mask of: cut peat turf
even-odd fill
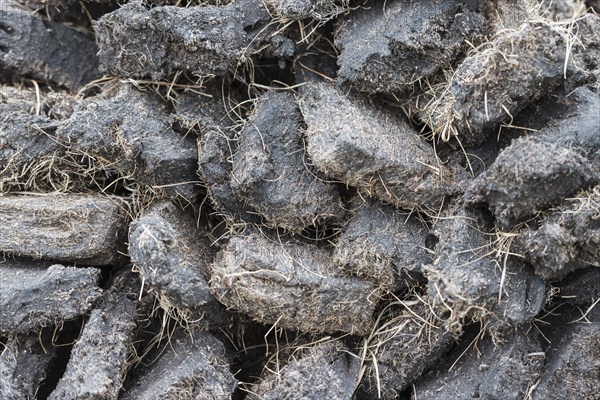
[[[151,353],[148,358],[155,357],[154,362],[148,366],[140,365],[138,373],[139,377],[129,385],[125,387],[120,398],[124,400],[187,400],[202,399],[229,400],[238,383],[229,370],[229,363],[226,357],[224,345],[209,333],[199,331],[192,333],[178,330],[158,354]]]
[[[364,334],[370,331],[372,324],[372,317],[377,299],[377,290],[372,283],[362,279],[345,275],[333,265],[331,252],[316,245],[298,242],[256,230],[252,230],[243,236],[234,236],[220,253],[212,267],[211,289],[219,301],[234,310],[247,314],[259,322],[306,332],[343,332],[355,334]]]
[[[0,196],[0,224],[2,231],[0,238],[0,251],[12,255],[72,262],[84,265],[110,265],[121,260],[122,241],[127,224],[127,218],[121,205],[116,200],[100,195],[86,195],[66,194],[64,195],[28,195]]]
[[[438,237],[433,264],[425,267],[430,301],[440,307],[449,307],[448,311],[452,314],[448,319],[457,321],[466,316],[478,319],[485,318],[497,329],[505,325],[520,324],[531,320],[542,310],[546,300],[546,286],[544,281],[535,275],[532,267],[510,253],[511,244],[515,238],[493,231],[493,219],[484,210],[466,207],[460,203],[454,203],[434,222],[433,233]]]
[[[293,95],[289,93],[269,92],[257,100],[256,108],[239,135],[238,149],[233,158],[233,168],[231,178],[231,188],[240,201],[262,216],[270,226],[283,228],[293,231],[299,231],[313,225],[318,225],[330,219],[340,219],[342,213],[341,200],[336,186],[326,183],[317,176],[316,172],[305,155],[302,133],[302,116]]]
[[[360,97],[350,94],[331,84],[315,82],[303,87],[300,106],[308,127],[306,132],[307,152],[314,165],[329,177],[359,188],[361,192],[401,207],[412,209],[421,207],[437,209],[442,202],[444,196],[452,190],[452,177],[450,172],[438,162],[433,148],[402,118],[381,110]]]
[[[97,399],[116,400],[124,380],[134,348],[132,343],[137,323],[136,305],[134,300],[129,299],[125,296],[108,291],[99,302],[99,306],[93,310],[72,350],[70,359],[65,372],[55,389],[48,398],[49,400],[90,399]]]
[[[94,268],[82,268],[66,267],[59,265],[46,266],[31,262],[6,261],[0,264],[0,307],[2,318],[0,318],[0,333],[22,334],[46,326],[59,324],[66,320],[70,320],[87,313],[101,296],[101,290],[98,286],[100,271]]]
[[[40,333],[34,332],[29,334],[11,336],[3,346],[0,356],[0,397],[4,400],[11,400],[34,399],[47,374],[48,367],[57,354],[53,347],[51,335],[47,332]]]
[[[92,35],[85,34],[58,23],[52,22],[26,12],[6,10],[3,5],[0,14],[0,71],[2,75],[2,80],[13,78],[32,78],[50,84],[62,86],[72,90],[77,90],[90,81],[100,77],[98,70],[97,48]]]
[[[196,76],[217,75],[224,75],[229,68],[235,67],[242,58],[251,55],[252,51],[257,49],[261,41],[256,37],[261,31],[260,23],[268,21],[269,15],[263,2],[259,0],[244,0],[224,6],[181,7],[169,6],[160,6],[148,9],[140,2],[131,2],[104,16],[95,24],[99,45],[99,58],[102,71],[112,75],[127,78],[142,78],[147,77],[157,80],[167,77],[178,71],[184,71]]]
[[[211,247],[211,242],[205,229],[196,227],[196,219],[192,211],[183,211],[169,201],[161,201],[154,204],[130,225],[129,238],[129,253],[135,268],[140,274],[142,280],[155,295],[172,306],[180,308],[196,308],[201,307],[208,311],[217,302],[209,292],[208,282],[209,278],[209,267],[217,251]]]
[[[351,400],[357,383],[360,367],[360,360],[339,340],[324,343],[300,345],[288,360],[277,360],[284,365],[275,370],[269,368],[265,370],[258,383],[249,388],[247,399],[254,400],[305,399],[328,399]],[[275,357],[279,357],[278,353]]]
[[[274,400],[569,399],[599,399],[598,315],[600,308],[600,17],[594,0],[0,0],[0,400]]]
[[[521,331],[516,331],[506,337],[496,345],[489,336],[479,340],[476,336],[474,342],[466,340],[459,346],[449,353],[445,362],[425,375],[414,384],[413,399],[471,399],[475,398],[490,399],[510,399],[519,400],[534,387],[536,382],[540,376],[544,365],[544,353],[537,339]]]
[[[525,255],[531,260],[537,275],[547,279],[561,278],[575,270],[590,267],[600,267],[600,186],[597,186],[567,201],[564,205],[548,215],[538,229],[530,228],[525,229],[520,239],[520,243],[524,250]]]
[[[157,95],[148,91],[144,92],[129,84],[114,83],[101,94],[81,101],[73,114],[57,131],[56,140],[76,153],[93,158],[102,169],[116,172],[120,175],[132,179],[160,195],[171,197],[181,196],[185,199],[191,199],[194,195],[193,183],[199,181],[196,174],[197,162],[197,147],[193,138],[183,136],[172,129],[167,107]]]
[[[467,43],[472,45],[482,39],[485,32],[486,21],[481,12],[482,1],[472,1],[440,0],[421,2],[402,0],[392,0],[383,5],[374,5],[370,7],[361,7],[354,11],[341,23],[336,32],[335,44],[340,48],[338,80],[344,83],[348,83],[362,91],[375,92],[384,92],[403,91],[411,88],[412,84],[432,75],[441,69],[449,67],[457,55],[466,49]]]
[[[352,215],[342,229],[335,248],[334,259],[337,264],[350,273],[372,281],[378,286],[395,291],[403,290],[407,284],[422,279],[423,265],[431,264],[432,260],[427,248],[428,230],[425,222],[419,220],[418,216],[398,209],[391,205],[385,205],[373,200],[369,200],[352,211]]]
[[[465,146],[475,145],[484,141],[488,135],[495,135],[502,124],[510,124],[514,116],[529,104],[562,85],[576,87],[578,82],[589,78],[598,62],[593,56],[589,57],[584,45],[596,46],[589,38],[574,42],[574,31],[566,27],[543,21],[526,22],[516,29],[502,30],[490,43],[479,47],[457,67],[445,88],[438,88],[433,91],[434,99],[429,102],[419,114],[420,118],[431,127],[434,134],[446,140],[454,136]],[[580,23],[580,29],[597,37],[600,25],[596,19],[600,17],[589,14]]]

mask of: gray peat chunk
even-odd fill
[[[338,340],[315,345],[294,353],[287,362],[283,360],[284,366],[277,373],[267,372],[262,375],[258,383],[252,386],[247,397],[252,400],[307,399],[326,399],[351,400],[357,383],[360,370],[360,360],[339,340]]]
[[[414,298],[409,298],[402,301],[403,305],[389,306],[382,312],[378,326],[369,337],[368,344],[371,354],[360,354],[366,357],[366,367],[365,374],[359,391],[366,394],[365,398],[373,398],[392,399],[397,397],[426,370],[436,363],[438,359],[450,349],[454,342],[452,334],[443,327],[428,305]]]
[[[369,194],[383,201],[405,208],[427,207],[438,208],[444,196],[451,191],[452,179],[450,172],[438,162],[433,148],[403,119],[381,110],[354,95],[347,94],[340,89],[330,84],[316,82],[304,87],[300,104],[307,126],[306,138],[308,155],[316,167],[328,176],[351,186],[357,187],[364,193]]]
[[[215,251],[211,246],[211,241],[206,230],[196,226],[196,218],[192,212],[182,210],[169,201],[162,201],[155,204],[130,224],[129,237],[129,253],[135,267],[141,275],[143,282],[154,292],[173,306],[180,308],[205,307],[217,302],[209,292],[208,283],[208,268],[214,257]]]
[[[25,335],[18,335],[10,337],[2,347],[3,349],[0,353],[0,397],[4,400],[13,400],[34,399],[39,388],[46,376],[51,362],[56,356],[56,351],[52,344],[52,334],[38,334],[37,332]]]
[[[23,177],[54,161],[55,162],[65,154],[65,148],[51,137],[58,127],[58,123],[42,115],[32,115],[17,110],[15,106],[9,108],[3,104],[0,110],[0,192],[6,192],[22,185]]]
[[[358,278],[344,275],[333,264],[330,252],[315,245],[305,244],[267,236],[263,232],[251,231],[244,236],[233,237],[217,257],[212,269],[211,288],[217,299],[229,308],[246,314],[259,322],[306,332],[345,332],[364,335],[370,331],[378,293],[372,283]]]
[[[260,216],[253,212],[236,197],[231,186],[231,177],[233,165],[232,160],[237,145],[236,134],[232,129],[223,128],[225,129],[212,129],[204,134],[199,140],[198,144],[199,152],[198,162],[200,175],[207,188],[207,193],[211,203],[217,213],[234,220],[241,220],[247,222],[259,223],[261,220]]]
[[[493,327],[501,327],[507,324],[521,324],[534,318],[543,308],[546,298],[546,289],[545,282],[534,274],[532,266],[515,257],[509,255],[512,240],[494,236],[492,217],[479,209],[465,207],[458,202],[449,207],[434,225],[433,232],[438,237],[434,262],[426,268],[429,281],[428,290],[431,301],[439,305],[451,304],[457,316],[463,313],[473,316],[485,316],[494,322]]]
[[[216,213],[233,220],[259,223],[261,218],[238,199],[231,188],[231,177],[233,165],[233,156],[237,149],[237,138],[239,129],[235,129],[234,123],[225,106],[226,102],[221,92],[221,88],[209,87],[210,97],[201,96],[197,97],[185,96],[179,103],[176,109],[178,119],[183,120],[183,125],[194,126],[199,131],[198,140],[198,172],[207,191],[207,195]],[[224,95],[236,102],[241,101],[235,93],[229,92]]]
[[[234,67],[260,43],[255,37],[260,28],[253,27],[269,19],[269,15],[263,2],[259,0],[243,0],[224,6],[199,6],[186,8],[173,6],[160,6],[148,9],[140,2],[130,2],[111,13],[105,15],[94,24],[99,43],[99,57],[102,71],[109,74],[126,78],[150,77],[159,81],[179,71],[185,71],[195,75],[223,75],[229,68]]]
[[[466,48],[468,42],[475,43],[485,34],[486,22],[480,10],[481,1],[471,0],[443,0],[425,1],[394,0],[381,4],[377,3],[354,11],[341,23],[336,35],[335,44],[340,48],[338,80],[350,83],[361,91],[376,92],[387,92],[407,89],[415,82],[432,75],[442,68],[449,66],[457,55]]]
[[[25,195],[0,197],[0,225],[2,229],[0,237],[0,251],[14,255],[71,262],[86,265],[110,265],[122,259],[119,253],[126,228],[127,218],[120,204],[109,198],[99,195],[65,194],[67,195]]]
[[[570,323],[563,327],[563,334],[552,343],[546,351],[547,357],[544,371],[531,396],[533,400],[589,399],[600,399],[600,387],[597,380],[600,375],[600,313],[597,306],[592,309],[583,308],[583,312],[588,312],[586,319],[575,323]]]
[[[96,158],[104,168],[115,171],[123,176],[133,178],[138,182],[170,197],[180,195],[187,199],[193,197],[193,189],[189,183],[199,181],[196,174],[197,156],[197,146],[193,138],[183,136],[172,129],[166,105],[156,95],[138,90],[129,84],[117,84],[103,94],[83,100],[78,106],[72,116],[56,131],[59,142],[67,144],[72,150]]]
[[[265,218],[268,225],[298,231],[339,216],[343,212],[340,202],[340,196],[336,187],[321,180],[305,155],[302,131],[302,116],[292,93],[269,92],[258,99],[255,111],[241,131],[238,142],[238,149],[233,158],[233,168],[231,178],[231,188],[240,201]]]
[[[345,270],[352,274],[371,280],[379,286],[398,291],[406,286],[405,281],[418,280],[423,271],[421,266],[430,264],[432,260],[426,246],[426,241],[428,230],[424,223],[420,221],[417,216],[402,211],[391,205],[385,205],[373,200],[368,200],[353,211],[350,218],[343,227],[334,252],[334,260]]]
[[[546,279],[561,278],[570,272],[591,266],[600,267],[600,185],[595,187],[569,200],[560,208],[549,214],[538,229],[529,228],[524,230],[520,242],[526,256],[534,266],[536,274]]]
[[[516,331],[503,338],[498,345],[494,343],[491,337],[485,337],[477,342],[476,346],[470,347],[472,341],[465,338],[459,346],[448,354],[446,361],[414,383],[413,400],[420,399],[437,400],[454,399],[465,400],[473,398],[519,400],[526,398],[530,389],[534,386],[542,371],[544,362],[544,353],[537,339],[521,331]]]
[[[32,78],[46,83],[60,85],[72,90],[76,90],[91,81],[100,77],[97,67],[98,60],[96,56],[97,48],[93,37],[62,25],[42,18],[30,13],[1,9],[0,14],[0,72],[5,80],[7,77],[20,78]]]
[[[575,85],[591,72],[597,62],[593,55],[587,55],[586,45],[596,51],[594,44],[587,39],[580,43],[573,45],[571,52],[567,54],[568,32],[562,27],[550,22],[534,21],[525,23],[516,29],[501,30],[490,44],[465,59],[456,70],[448,85],[446,90],[439,90],[438,98],[425,107],[423,118],[429,122],[433,131],[446,139],[454,135],[466,146],[480,144],[491,134],[497,134],[497,129],[503,124],[510,124],[513,117],[529,104],[558,87],[567,83]],[[599,17],[591,15],[579,22],[581,30],[593,37],[598,35],[600,31]]]
[[[101,296],[101,290],[97,285],[101,271],[94,268],[83,268],[65,267],[61,265],[53,265],[47,268],[31,262],[21,262],[7,261],[0,264],[0,333],[25,333],[38,328],[54,324],[59,324],[63,321],[73,319],[88,312]]]
[[[237,386],[237,381],[230,371],[229,362],[225,354],[225,349],[222,343],[209,333],[198,331],[193,333],[183,332],[177,332],[161,352],[160,358],[149,366],[145,366],[137,379],[127,386],[119,399],[126,400],[195,400],[199,399],[216,400],[230,400],[233,392]]]
[[[599,170],[596,170],[580,149],[568,146],[559,146],[537,137],[528,137],[514,140],[511,145],[503,150],[489,169],[477,178],[467,190],[466,198],[469,203],[486,202],[495,214],[497,223],[502,228],[510,230],[517,224],[552,206],[560,204],[565,198],[576,194],[580,190],[586,188],[600,181]]]
[[[134,349],[133,344],[134,335],[137,325],[137,314],[135,301],[113,291],[105,293],[99,306],[93,310],[72,350],[66,370],[55,389],[48,398],[52,400],[68,400],[72,399],[89,400],[99,399],[116,400],[125,378],[129,365],[128,361]]]
[[[471,203],[487,203],[494,212],[498,225],[507,230],[519,223],[552,206],[561,204],[566,197],[573,196],[578,192],[600,182],[600,95],[583,87],[576,90],[560,103],[563,108],[560,116],[534,135],[515,140],[501,152],[491,167],[476,179],[468,189],[465,198]]]

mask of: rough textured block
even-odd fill
[[[230,68],[235,66],[259,44],[256,35],[262,28],[257,27],[261,22],[269,20],[269,13],[261,0],[244,0],[221,7],[215,6],[205,6],[185,8],[172,6],[160,6],[148,9],[140,2],[131,2],[111,13],[104,16],[94,24],[99,42],[99,55],[102,71],[109,74],[129,78],[150,77],[157,80],[165,78],[178,71],[186,71],[194,75],[222,75]]]
[[[430,125],[434,133],[446,140],[455,135],[466,146],[481,143],[491,134],[496,135],[501,124],[510,123],[515,115],[528,105],[559,86],[568,82],[575,84],[583,79],[598,62],[593,50],[599,46],[588,38],[598,36],[600,29],[599,17],[588,14],[588,17],[579,22],[579,29],[586,33],[582,42],[574,43],[567,59],[568,37],[569,33],[565,28],[555,24],[544,22],[531,22],[525,23],[515,30],[501,30],[489,45],[465,59],[456,70],[446,88],[438,88],[435,94],[438,98],[427,105],[421,115],[421,119]]]
[[[51,335],[32,333],[34,334],[15,336],[8,338],[6,343],[2,347],[3,349],[0,355],[0,397],[4,400],[13,400],[34,399],[40,385],[47,375],[47,371],[51,362],[56,355],[55,349],[53,348]]]
[[[281,367],[277,369],[277,373],[266,373],[259,379],[259,383],[253,385],[247,397],[252,400],[305,399],[328,399],[351,400],[357,383],[360,367],[360,363],[358,359],[349,354],[349,350],[340,340],[328,342],[314,346],[310,346],[297,352]]]
[[[109,198],[99,195],[69,195],[25,195],[0,197],[0,224],[2,231],[0,238],[0,251],[18,256],[23,256],[73,262],[85,265],[109,265],[120,260],[119,250],[121,250],[127,222],[126,216],[120,204]]]
[[[0,71],[4,77],[12,76],[13,78],[26,77],[52,84],[57,84],[73,90],[77,89],[91,81],[100,77],[97,67],[96,46],[93,37],[54,22],[48,21],[29,13],[2,9],[0,13]]]
[[[349,95],[332,85],[323,83],[314,83],[304,87],[300,106],[308,127],[306,135],[308,155],[316,167],[331,178],[338,179],[348,185],[357,187],[365,193],[404,208],[427,207],[438,208],[443,198],[451,189],[452,177],[449,171],[437,160],[433,148],[405,121],[382,111],[356,96]]]
[[[130,225],[129,238],[129,253],[136,269],[140,274],[145,285],[161,298],[165,299],[173,306],[180,308],[208,307],[217,300],[209,293],[208,283],[209,275],[208,268],[214,257],[216,252],[211,246],[211,242],[205,230],[196,226],[196,219],[192,212],[184,212],[168,201],[161,201],[153,205]]]
[[[118,399],[119,393],[125,379],[125,375],[129,366],[128,361],[134,349],[133,342],[137,321],[136,302],[119,293],[111,291],[105,294],[99,306],[93,310],[71,352],[71,356],[66,369],[55,390],[49,395],[49,400],[68,400],[72,399],[87,400],[99,399],[112,400]]]
[[[304,244],[266,236],[263,232],[251,231],[244,236],[233,237],[212,266],[211,288],[218,300],[230,308],[247,314],[258,322],[306,332],[345,332],[364,335],[370,331],[377,294],[373,284],[358,278],[343,275],[331,262],[331,253],[314,245]]]
[[[340,216],[343,212],[339,193],[336,187],[321,180],[305,156],[302,132],[302,116],[292,94],[279,92],[268,92],[258,100],[254,113],[246,123],[240,134],[237,151],[233,158],[233,168],[231,178],[231,188],[240,201],[264,217],[270,227],[282,227],[295,232]]]
[[[406,281],[417,280],[423,271],[422,266],[432,262],[426,243],[428,230],[424,222],[418,220],[418,216],[403,212],[390,205],[384,205],[376,201],[370,200],[353,210],[352,216],[343,227],[334,252],[334,260],[346,271],[373,281],[379,286],[398,291],[405,287]]]
[[[426,269],[429,281],[428,292],[432,302],[439,305],[451,303],[455,319],[466,315],[490,318],[498,328],[506,323],[513,324],[521,324],[534,318],[542,309],[546,300],[546,291],[545,282],[536,276],[531,266],[508,254],[510,250],[511,241],[494,235],[492,217],[481,210],[465,207],[458,202],[449,207],[434,225],[433,232],[438,237],[433,264]]]
[[[7,192],[22,185],[23,171],[35,170],[53,158],[59,158],[64,155],[65,149],[48,135],[54,133],[59,124],[42,115],[31,115],[2,107],[0,111],[0,192]]]
[[[74,151],[94,157],[106,169],[115,171],[123,176],[131,178],[144,185],[151,187],[157,192],[172,196],[181,195],[186,198],[193,198],[193,188],[189,187],[190,182],[197,182],[196,168],[197,162],[197,146],[193,139],[184,137],[171,128],[167,107],[157,96],[147,92],[142,92],[127,84],[118,84],[99,95],[83,100],[78,106],[70,119],[63,124],[57,132],[57,139],[66,144]]]
[[[378,327],[372,332],[367,341],[368,350],[364,349],[360,356],[365,358],[365,374],[359,392],[364,394],[364,398],[374,398],[391,399],[396,398],[427,369],[433,365],[446,352],[451,348],[454,342],[452,334],[442,327],[438,317],[433,314],[430,306],[410,296],[403,301],[386,307],[381,313]]]
[[[600,267],[600,186],[596,186],[588,191],[570,200],[548,216],[537,230],[531,228],[524,230],[520,242],[528,259],[532,262],[537,275],[547,279],[561,278],[572,271],[591,266]]]
[[[344,19],[336,33],[335,45],[342,49],[338,61],[338,80],[351,83],[360,90],[372,92],[388,92],[408,89],[414,83],[435,73],[439,70],[450,65],[456,56],[467,47],[467,42],[476,43],[482,39],[485,33],[486,21],[481,12],[481,1],[469,0],[460,1],[454,0],[415,1],[403,0],[394,0],[381,4],[373,4],[369,7],[359,8]]]
[[[201,399],[230,400],[233,392],[237,386],[237,382],[230,371],[228,361],[225,356],[225,348],[221,342],[208,333],[198,331],[193,333],[183,332],[176,333],[166,346],[159,359],[151,365],[144,368],[137,380],[127,387],[120,398],[124,400],[190,400]]]
[[[546,141],[542,138],[532,138],[515,139],[510,146],[503,150],[489,169],[477,178],[468,189],[466,196],[467,201],[471,203],[487,202],[494,213],[499,227],[510,230],[517,224],[554,205],[560,204],[566,197],[574,195],[580,190],[599,182],[600,178],[588,159],[577,148],[561,147]]]
[[[600,123],[597,118],[600,113],[600,95],[586,88],[579,88],[559,103],[562,109],[560,115],[535,135],[514,140],[512,144],[503,150],[489,169],[477,178],[468,189],[465,198],[472,203],[484,202],[489,204],[496,217],[497,224],[508,230],[518,223],[550,207],[562,203],[565,198],[574,195],[580,190],[585,189],[600,181]]]
[[[0,333],[25,333],[37,328],[54,324],[59,324],[63,321],[75,318],[88,312],[93,305],[101,297],[100,288],[96,285],[99,279],[100,271],[93,268],[76,268],[53,265],[48,268],[31,263],[8,261],[0,265]]]
[[[449,353],[447,361],[418,380],[414,386],[414,396],[418,399],[471,399],[475,398],[490,399],[503,399],[520,400],[527,397],[528,392],[534,385],[541,374],[544,362],[544,353],[537,340],[520,331],[516,331],[505,338],[496,346],[490,337],[485,337],[477,342],[476,348],[468,348],[471,344],[467,338],[463,339],[461,345]],[[457,364],[450,368],[457,359]]]

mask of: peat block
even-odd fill
[[[12,255],[72,262],[84,265],[110,265],[121,260],[119,252],[127,223],[127,218],[121,206],[116,200],[100,195],[89,195],[67,194],[35,196],[37,195],[0,196],[0,224],[2,231],[0,238],[0,251]]]
[[[376,398],[391,399],[396,398],[443,355],[451,348],[454,341],[452,334],[441,325],[438,317],[433,314],[432,309],[421,301],[414,298],[408,298],[398,304],[388,306],[382,313],[378,326],[368,338],[369,353],[366,357],[366,374],[359,392],[365,393],[364,398]]]
[[[132,342],[137,324],[137,314],[135,301],[113,291],[108,291],[102,298],[98,307],[93,309],[77,341],[73,347],[66,371],[60,380],[56,388],[49,396],[49,400],[96,399],[117,400],[124,379],[129,366],[128,361],[134,349]]]
[[[261,42],[255,36],[262,30],[254,26],[268,20],[269,15],[263,2],[259,0],[244,0],[224,6],[202,6],[185,8],[172,6],[160,6],[148,9],[140,2],[130,2],[111,13],[107,14],[94,24],[99,44],[99,58],[102,71],[111,75],[128,78],[138,78],[149,77],[156,80],[166,78],[178,71],[185,71],[195,75],[223,75],[230,67],[235,67],[242,58],[251,54]]]
[[[451,132],[457,136],[463,145],[470,146],[483,142],[489,134],[496,134],[497,129],[501,124],[510,122],[514,116],[529,104],[537,100],[543,95],[568,82],[573,85],[582,80],[597,61],[584,50],[585,41],[574,45],[569,59],[567,53],[568,32],[558,25],[546,22],[534,21],[525,23],[515,30],[501,30],[489,45],[465,59],[456,70],[446,90],[441,93],[439,101],[430,103],[436,108],[428,111],[434,132]],[[595,17],[591,15],[580,21],[581,28],[593,36],[597,36],[600,25]]]
[[[42,115],[32,115],[15,110],[16,106],[5,109],[3,104],[0,110],[0,192],[9,191],[13,185],[17,186],[18,177],[22,176],[22,170],[27,170],[30,165],[34,169],[53,159],[58,159],[64,155],[65,149],[61,144],[52,139],[50,135],[56,131],[58,123]]]
[[[328,399],[351,400],[357,383],[360,370],[360,362],[340,340],[299,348],[282,368],[275,373],[268,372],[259,378],[259,383],[252,386],[247,398],[253,400],[306,399]]]
[[[372,281],[379,286],[398,291],[406,286],[406,281],[418,281],[422,276],[422,266],[430,264],[432,260],[427,248],[427,242],[428,229],[424,222],[418,220],[418,216],[409,214],[390,205],[385,205],[373,200],[369,200],[354,210],[350,218],[343,227],[335,248],[334,257],[335,262],[350,273]]]
[[[238,199],[231,186],[231,178],[233,166],[233,159],[238,143],[237,139],[238,133],[228,112],[224,106],[221,94],[214,90],[210,90],[211,97],[194,98],[187,96],[182,99],[176,109],[179,119],[185,120],[184,125],[195,126],[199,130],[198,143],[198,171],[205,187],[211,204],[217,213],[227,218],[240,221],[260,223],[261,218]],[[235,93],[230,93],[227,95],[236,98]]]
[[[39,334],[34,332],[30,334],[11,336],[6,342],[0,355],[0,397],[4,400],[13,400],[34,399],[39,388],[46,376],[49,365],[57,354],[52,343],[52,338],[50,334]]]
[[[315,82],[304,87],[300,105],[308,128],[306,134],[307,152],[314,165],[325,174],[348,185],[357,187],[364,193],[403,208],[430,207],[437,209],[441,203],[444,195],[450,192],[452,178],[450,172],[438,162],[433,148],[403,119],[382,111],[361,98],[347,94],[338,87],[328,84]]]
[[[184,137],[172,129],[166,105],[154,94],[140,91],[128,84],[118,84],[100,95],[86,99],[80,102],[72,116],[57,131],[57,139],[73,150],[97,159],[104,168],[116,171],[125,177],[129,177],[144,185],[148,186],[171,197],[179,195],[190,199],[193,195],[193,189],[189,183],[199,181],[196,174],[197,146],[193,138]]]
[[[438,237],[434,262],[426,268],[428,280],[428,291],[432,302],[439,304],[451,304],[458,317],[463,312],[472,316],[487,316],[497,322],[522,323],[533,319],[542,309],[546,300],[545,282],[534,274],[533,268],[519,259],[508,254],[512,240],[504,240],[493,233],[493,219],[484,210],[466,207],[456,202],[434,223],[433,232]]]
[[[362,91],[375,92],[401,91],[411,87],[413,83],[432,75],[442,68],[450,66],[455,57],[466,48],[467,42],[476,43],[485,35],[486,21],[481,12],[481,1],[473,0],[442,0],[426,1],[393,0],[380,4],[359,8],[344,19],[337,31],[335,43],[341,50],[338,60],[339,67],[338,80],[342,82],[348,82]]]
[[[550,213],[538,229],[529,228],[523,231],[520,243],[524,249],[525,255],[529,258],[535,269],[537,275],[547,279],[552,278],[561,278],[572,271],[591,266],[600,267],[600,185],[595,187],[572,199],[555,211]]]
[[[147,366],[141,366],[142,371],[136,381],[127,387],[120,398],[124,400],[189,400],[202,399],[229,400],[237,385],[237,381],[229,370],[229,363],[225,355],[225,349],[222,343],[209,333],[198,331],[191,333],[178,331],[174,334],[155,362]]]
[[[292,93],[269,92],[257,100],[256,110],[246,123],[239,136],[238,149],[233,158],[233,168],[231,178],[231,188],[240,201],[265,218],[267,224],[273,227],[280,227],[295,231],[299,231],[307,227],[339,216],[342,212],[339,192],[335,186],[321,181],[305,156],[302,132],[302,116]]]
[[[20,334],[49,325],[55,325],[67,320],[73,319],[88,312],[101,296],[101,289],[97,286],[99,278],[100,270],[93,268],[83,268],[65,267],[61,265],[53,265],[49,267],[30,262],[6,261],[0,265],[0,309],[2,313],[0,320],[0,332]]]
[[[490,399],[522,399],[540,376],[544,365],[544,353],[537,339],[521,331],[515,331],[497,345],[489,336],[477,341],[474,347],[470,340],[465,340],[456,348],[449,353],[446,361],[430,372],[426,374],[414,384],[413,399],[471,399],[475,398]]]
[[[67,27],[61,24],[46,20],[29,13],[2,9],[0,13],[0,70],[3,80],[9,78],[32,78],[46,83],[59,85],[72,90],[76,90],[91,81],[100,77],[98,70],[97,48],[93,36],[78,31]]]
[[[477,178],[468,189],[465,197],[470,203],[487,202],[495,215],[497,224],[504,229],[510,229],[520,222],[552,206],[561,204],[566,197],[573,196],[580,190],[585,189],[600,181],[600,123],[597,118],[600,113],[600,95],[586,88],[579,88],[560,103],[563,108],[560,117],[550,123],[534,135],[517,139],[500,153],[491,167]]]
[[[244,235],[232,237],[213,265],[210,286],[217,299],[229,308],[247,314],[258,322],[306,332],[346,332],[356,334],[367,334],[372,326],[372,317],[377,299],[377,291],[372,283],[359,278],[344,275],[333,265],[331,252],[321,247],[267,235],[257,230],[251,230]]]
[[[156,203],[130,224],[129,237],[129,253],[135,268],[139,272],[144,283],[157,295],[175,307],[182,308],[208,307],[217,303],[209,291],[208,282],[209,276],[208,268],[214,257],[216,252],[212,247],[207,231],[196,226],[196,219],[192,211],[183,211],[169,201],[161,201]]]

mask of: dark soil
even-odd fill
[[[1,0],[0,9],[0,400],[272,399],[347,400],[396,399],[599,399],[600,366],[600,21],[598,1],[574,0],[371,0]]]

